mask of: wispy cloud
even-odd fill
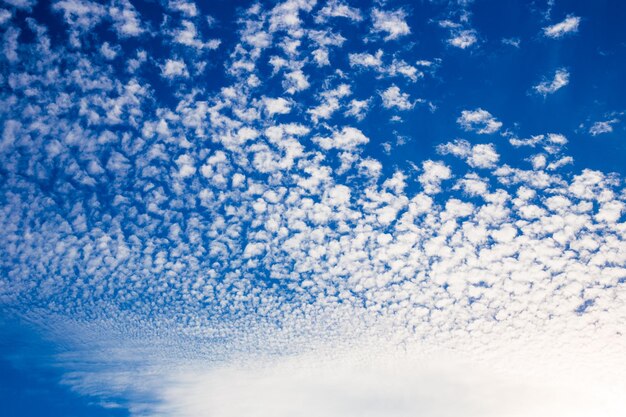
[[[590,127],[589,132],[592,136],[596,136],[602,134],[613,132],[613,124],[619,123],[620,119],[610,119],[612,120],[600,121],[596,122]]]
[[[548,79],[541,82],[533,87],[536,93],[543,95],[544,97],[555,92],[568,85],[570,81],[570,73],[566,69],[563,68],[556,70],[552,79]]]
[[[560,38],[568,34],[577,32],[581,21],[580,17],[569,15],[563,21],[550,26],[544,27],[543,30],[545,36],[556,39]]]

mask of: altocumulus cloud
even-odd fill
[[[567,147],[572,137],[550,125],[537,132],[510,125],[507,111],[486,105],[498,118],[475,103],[455,103],[444,118],[451,138],[440,138],[430,155],[407,164],[402,158],[390,161],[371,149],[396,131],[435,115],[418,107],[444,61],[436,56],[419,62],[403,41],[417,31],[417,17],[409,7],[302,0],[253,3],[221,21],[207,18],[202,5],[184,1],[156,2],[150,12],[128,1],[96,2],[65,0],[53,2],[49,17],[33,13],[34,2],[7,1],[3,45],[0,217],[0,304],[67,349],[54,360],[65,373],[63,381],[80,394],[94,396],[109,404],[124,392],[133,416],[431,416],[621,415],[624,408],[626,293],[626,193],[620,176],[574,164]],[[442,41],[441,54],[468,54],[458,49],[483,47],[470,23],[469,1],[431,18],[450,31]],[[545,96],[569,83],[569,72],[560,70],[534,88]],[[557,38],[579,27],[568,19],[543,31]],[[606,132],[613,120],[592,127],[591,135]]]

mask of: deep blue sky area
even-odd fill
[[[108,408],[98,404],[100,400],[75,393],[68,385],[62,384],[63,370],[55,366],[54,355],[60,352],[60,348],[50,341],[44,340],[34,329],[11,314],[1,314],[0,319],[0,415],[6,417],[125,417],[130,415],[128,411],[118,405],[116,408]]]
[[[0,417],[129,417],[135,410],[131,392],[104,398],[119,386],[142,385],[127,378],[141,360],[158,364],[142,370],[152,378],[152,369],[168,370],[173,350],[186,359],[214,350],[225,356],[267,347],[273,354],[314,329],[290,323],[317,307],[332,326],[313,323],[329,340],[344,317],[369,309],[375,319],[392,315],[408,333],[421,329],[412,321],[417,311],[438,312],[436,328],[517,320],[530,303],[538,317],[577,316],[610,310],[617,296],[605,295],[624,284],[623,250],[605,245],[623,246],[626,196],[621,178],[626,178],[626,1],[614,0],[284,0],[238,1],[220,0],[0,0]],[[468,288],[460,289],[441,277],[452,267],[486,274],[484,280],[462,277]],[[510,286],[508,274],[533,267],[546,284]],[[108,370],[116,385],[86,393],[78,382]],[[550,293],[546,288],[566,275],[566,265],[582,283]],[[70,364],[58,359],[80,345],[82,358]],[[433,301],[408,293],[429,284]],[[526,245],[549,248],[526,257],[517,252]],[[513,304],[514,291],[540,292]],[[151,357],[137,359],[137,346],[153,348]],[[274,346],[268,334],[288,341]],[[84,341],[99,341],[97,354]],[[75,333],[58,336],[64,324]],[[106,358],[107,347],[120,357]],[[447,306],[460,309],[447,317]],[[503,314],[511,304],[520,309]]]

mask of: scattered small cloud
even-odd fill
[[[464,25],[448,20],[443,20],[438,22],[441,28],[448,29],[450,33],[450,38],[446,41],[450,45],[462,49],[466,49],[478,42],[477,32],[473,28],[468,28]]]
[[[380,94],[383,101],[383,106],[386,108],[396,108],[400,110],[408,110],[414,107],[415,103],[411,102],[408,94],[400,91],[399,87],[393,85],[387,89]]]
[[[463,30],[455,34],[455,36],[449,39],[448,43],[453,46],[461,49],[465,49],[475,44],[478,41],[475,30]]]
[[[363,19],[361,12],[356,8],[351,7],[343,1],[337,0],[330,0],[318,13],[315,19],[316,23],[324,23],[330,18],[346,18],[352,21],[358,22]]]
[[[185,62],[181,60],[168,59],[162,69],[161,75],[166,78],[171,79],[177,77],[181,77],[185,78],[189,76],[189,74]]]
[[[497,132],[502,127],[502,123],[499,121],[487,111],[481,108],[474,110],[463,110],[460,117],[457,119],[457,123],[466,131],[475,131],[480,134],[491,134]]]
[[[580,17],[568,15],[565,20],[556,24],[549,26],[543,28],[544,35],[550,38],[557,39],[562,37],[570,33],[576,33],[578,30],[580,22]]]
[[[455,141],[437,146],[437,150],[440,154],[445,155],[450,154],[465,160],[469,166],[476,168],[494,168],[499,160],[499,154],[497,153],[493,144],[480,144],[472,146],[467,140],[457,140]]]
[[[514,37],[512,38],[504,38],[501,40],[502,44],[515,47],[515,48],[519,48],[521,43],[521,42],[520,38]]]
[[[326,150],[336,149],[345,150],[354,150],[361,145],[368,143],[369,139],[359,129],[347,126],[338,131],[334,131],[331,137],[316,137],[311,140],[316,143],[322,148]]]
[[[589,132],[592,136],[596,136],[602,134],[613,132],[613,124],[619,123],[620,119],[613,119],[605,121],[599,121],[594,123],[589,130]]]
[[[569,84],[570,74],[567,70],[562,68],[557,70],[556,71],[553,78],[550,80],[545,80],[532,88],[537,92],[536,93],[543,95],[544,97],[555,92]]]

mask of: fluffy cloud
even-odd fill
[[[438,152],[442,154],[451,154],[465,160],[469,166],[479,168],[494,168],[499,160],[499,156],[492,144],[480,144],[472,146],[470,143],[464,140],[457,140],[457,141],[440,145],[437,148]]]
[[[481,108],[474,110],[463,110],[460,117],[457,119],[457,123],[466,131],[475,131],[480,134],[492,134],[498,131],[502,127],[502,123],[499,121],[487,111]]]
[[[291,101],[281,97],[277,98],[269,98],[265,97],[263,101],[265,109],[270,116],[277,114],[287,114],[291,111],[292,105]]]
[[[137,12],[133,5],[127,0],[120,0],[113,3],[111,8],[109,9],[109,13],[114,23],[114,27],[119,35],[123,37],[140,35],[145,32]]]
[[[453,37],[448,40],[448,43],[453,46],[458,48],[465,49],[475,44],[478,41],[475,30],[463,30],[456,33]]]
[[[417,79],[422,77],[425,75],[414,66],[407,63],[406,61],[394,58],[391,63],[385,65],[382,58],[383,54],[383,50],[378,50],[375,54],[365,53],[353,53],[349,54],[349,61],[351,67],[373,70],[377,72],[381,78],[388,76],[394,77],[399,76],[403,76],[412,81],[417,81]]]
[[[418,180],[424,189],[424,192],[428,194],[433,194],[441,191],[441,185],[442,181],[450,179],[452,175],[452,172],[448,166],[439,161],[428,160],[423,162],[422,167],[422,172],[418,178]]]
[[[175,30],[173,34],[174,38],[174,41],[180,44],[201,49],[205,48],[210,49],[216,49],[220,46],[220,41],[215,39],[204,42],[199,39],[199,35],[195,26],[192,21],[182,21],[182,28]]]
[[[349,58],[350,66],[379,68],[382,67],[382,61],[381,59],[383,54],[383,50],[378,50],[375,54],[365,53],[353,53],[349,54]]]
[[[168,59],[165,63],[162,68],[162,73],[161,71],[162,76],[166,78],[185,77],[189,76],[185,62],[181,60]]]
[[[406,18],[406,14],[403,10],[387,11],[377,9],[373,9],[371,17],[372,17],[373,31],[376,32],[386,33],[385,40],[394,40],[411,33],[410,29],[405,20]]]
[[[411,102],[408,94],[400,91],[399,87],[393,85],[384,91],[380,93],[383,103],[384,108],[396,108],[400,110],[408,110],[414,107],[415,103]]]
[[[339,131],[334,131],[331,137],[319,137],[313,138],[313,141],[326,150],[335,149],[354,150],[361,145],[367,143],[369,140],[360,130],[352,127],[344,127]]]

